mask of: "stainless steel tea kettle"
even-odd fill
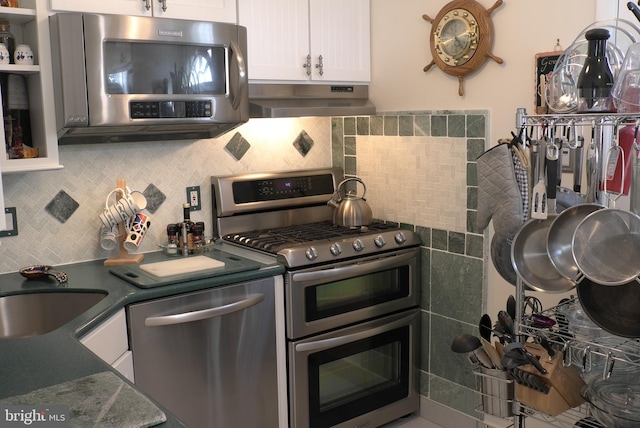
[[[372,220],[372,211],[364,197],[366,193],[366,187],[363,181],[357,177],[352,177],[344,180],[338,185],[332,197],[327,203],[335,208],[333,217],[335,225],[353,228],[368,226]],[[342,187],[349,181],[353,181],[361,183],[363,187],[363,193],[361,197],[353,194],[352,191],[345,192],[344,198],[340,192]]]

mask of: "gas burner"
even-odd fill
[[[295,246],[316,241],[331,241],[340,240],[344,238],[378,233],[378,232],[396,229],[398,227],[392,224],[376,223],[372,224],[365,228],[350,228],[342,226],[337,226],[328,221],[314,223],[286,226],[267,229],[254,230],[240,233],[236,233],[223,236],[224,240],[267,252],[272,254],[276,254],[281,250],[288,247]]]

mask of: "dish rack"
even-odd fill
[[[563,326],[562,322],[557,322],[565,315],[567,306],[579,303],[577,297],[562,300],[558,305],[534,313],[524,314],[527,288],[521,278],[517,275],[516,286],[516,316],[514,320],[515,331],[519,338],[532,337],[544,335],[554,349],[562,355],[562,364],[566,366],[573,365],[583,378],[591,378],[596,376],[607,377],[618,368],[631,366],[640,368],[640,340],[615,336],[593,337]],[[640,114],[621,114],[607,113],[570,115],[564,114],[527,115],[524,109],[517,109],[516,123],[519,128],[541,132],[545,129],[560,127],[569,128],[574,136],[578,136],[578,129],[582,128],[582,135],[591,135],[593,141],[603,152],[609,148],[603,146],[616,129],[623,126],[635,126],[637,137],[640,126]],[[503,380],[477,369],[474,374],[482,379],[482,387],[480,393],[483,403],[478,412],[496,416],[507,423],[506,427],[524,428],[528,418],[543,422],[551,427],[566,428],[573,428],[578,420],[582,421],[584,427],[600,428],[601,424],[585,422],[583,420],[591,415],[587,403],[574,407],[555,416],[551,416],[522,404],[516,396],[501,399],[501,406],[505,404],[512,406],[506,415],[502,407],[495,408],[496,393],[486,391],[485,385],[486,381],[497,382]],[[540,315],[556,320],[556,324],[552,328],[535,326],[532,321],[534,315]],[[600,192],[596,202],[608,206],[610,200]],[[599,171],[602,165],[598,165]]]

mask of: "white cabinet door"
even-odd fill
[[[310,33],[313,80],[342,81],[370,81],[370,21],[369,0],[310,0]],[[322,69],[316,66],[320,61],[322,55]]]
[[[73,0],[50,0],[50,7],[52,11],[71,11],[95,13],[115,14],[141,16],[152,16],[152,9],[147,10],[145,7],[145,0],[121,0],[99,1]],[[151,6],[155,0],[149,0]]]
[[[239,0],[238,8],[239,24],[247,27],[248,41],[247,54],[250,79],[283,80],[300,80],[305,81],[311,76],[307,76],[306,57],[310,54],[309,45],[308,0]]]
[[[160,17],[205,21],[237,23],[237,5],[236,0],[166,0],[166,11],[163,11],[163,3],[156,0],[151,0],[153,4],[154,15]]]
[[[165,0],[166,11],[163,10],[163,2],[156,0],[115,0],[105,1],[67,0],[50,0],[50,6],[53,11],[72,11],[141,16],[152,16],[203,21],[224,22],[237,23],[236,0]]]
[[[336,81],[343,82],[348,81],[361,82],[370,80],[370,23],[369,0],[238,0],[239,24],[247,27],[249,76],[251,81]],[[320,56],[324,67],[320,68]],[[308,55],[310,66],[306,67]]]

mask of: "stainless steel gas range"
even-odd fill
[[[249,249],[277,259],[286,269],[284,276],[284,297],[289,406],[289,426],[299,428],[378,426],[418,410],[418,385],[420,257],[420,239],[414,232],[398,228],[397,224],[377,223],[354,229],[333,225],[333,207],[326,205],[344,176],[341,169],[322,169],[212,177],[212,192],[214,219],[214,235],[229,244]]]

